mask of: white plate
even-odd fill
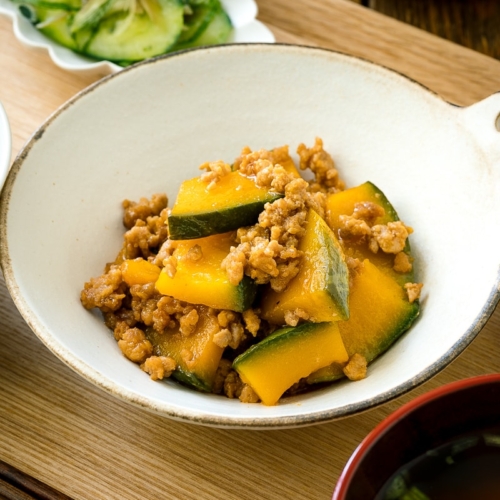
[[[47,37],[36,29],[19,11],[17,6],[9,0],[0,0],[0,14],[9,17],[12,21],[14,34],[19,41],[30,47],[46,50],[54,63],[58,66],[68,71],[81,72],[103,75],[120,71],[123,67],[108,61],[98,61],[76,53],[64,47]],[[254,0],[221,0],[223,5],[231,20],[234,27],[234,31],[231,40],[227,43],[250,43],[254,42],[271,43],[275,41],[273,34],[265,25],[256,19],[257,11],[257,6]]]
[[[0,199],[0,261],[9,290],[25,319],[42,341],[58,356],[83,377],[124,400],[169,417],[217,426],[267,428],[305,425],[335,419],[366,410],[409,391],[449,364],[475,338],[499,299],[500,230],[500,133],[494,126],[500,110],[500,93],[465,109],[453,106],[418,84],[384,68],[353,57],[321,49],[267,44],[239,44],[182,52],[140,63],[93,84],[63,106],[37,131],[15,161]],[[410,243],[417,259],[416,278],[424,283],[421,318],[384,354],[369,366],[367,378],[357,382],[342,381],[317,391],[285,399],[273,408],[195,392],[172,381],[155,382],[122,355],[112,335],[97,315],[84,310],[78,298],[84,282],[102,272],[104,262],[113,260],[122,244],[121,201],[164,192],[173,201],[182,180],[199,175],[199,164],[211,160],[233,161],[245,144],[256,150],[289,143],[292,153],[300,142],[313,145],[315,136],[322,137],[349,187],[371,180],[388,196],[403,221],[414,228]]]
[[[8,173],[10,164],[11,148],[11,134],[9,124],[6,113],[1,103],[0,104],[0,191],[1,191],[3,184]]]

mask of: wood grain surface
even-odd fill
[[[430,389],[451,381],[479,374],[500,371],[500,312],[496,312],[470,347],[453,363],[433,379],[405,396],[365,413],[331,423],[306,428],[262,432],[213,429],[177,422],[154,415],[113,398],[84,381],[50,353],[25,324],[12,302],[2,280],[0,280],[0,459],[75,499],[109,500],[160,499],[252,500],[257,499],[328,499],[347,460],[358,444],[374,426],[401,404]],[[311,0],[305,4],[296,0],[260,0],[260,18],[274,30],[278,41],[323,46],[360,56],[395,69],[417,80],[451,101],[466,106],[500,89],[500,62],[443,40],[345,0]],[[96,79],[63,71],[53,65],[46,54],[22,46],[14,37],[8,20],[0,17],[0,98],[11,121],[14,155],[42,122],[62,103]]]
[[[500,33],[498,29],[500,21],[500,3],[494,0],[363,0],[363,4],[375,10],[452,41],[493,57],[500,58]]]
[[[15,500],[71,500],[69,497],[57,491],[23,472],[4,462],[0,461],[0,499]]]

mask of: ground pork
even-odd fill
[[[226,397],[233,399],[238,398],[244,385],[239,376],[237,372],[231,369],[227,375],[224,380],[223,391]]]
[[[396,272],[401,273],[409,273],[412,269],[412,263],[409,255],[404,252],[398,252],[395,256],[393,268]]]
[[[199,320],[199,315],[197,311],[194,307],[192,308],[186,307],[182,315],[178,318],[179,324],[179,329],[183,336],[190,336],[195,330]]]
[[[323,149],[323,140],[316,137],[314,146],[308,149],[304,144],[300,144],[296,150],[300,158],[300,170],[310,169],[316,178],[310,183],[312,191],[322,191],[330,193],[334,193],[345,189],[345,183],[339,177],[338,171],[330,154]]]
[[[367,371],[367,361],[365,357],[357,353],[356,353],[352,356],[351,356],[347,364],[343,369],[343,371],[347,378],[353,381],[361,380],[366,377]]]
[[[184,309],[181,302],[169,296],[161,296],[156,304],[156,308],[153,312],[152,318],[153,322],[152,324],[155,331],[160,332],[173,329],[177,326],[176,319],[177,315],[182,313]]]
[[[342,237],[362,237],[371,235],[371,228],[365,220],[356,218],[355,216],[343,215],[339,215],[339,223]]]
[[[385,215],[385,211],[383,207],[373,202],[369,201],[355,203],[353,213],[353,217],[364,220],[370,227],[374,225],[376,219]]]
[[[339,221],[342,237],[363,237],[372,235],[372,228],[377,218],[382,216],[385,214],[385,210],[378,204],[368,201],[354,203],[353,215],[339,215]]]
[[[408,237],[413,231],[412,227],[406,226],[402,221],[397,221],[393,222],[390,222],[386,225],[376,225],[371,228],[371,236],[369,244],[370,249],[375,253],[377,253],[379,247],[383,252],[397,254],[403,251]]]
[[[363,267],[363,263],[360,260],[360,259],[347,256],[346,259],[346,263],[349,270],[351,274],[356,274],[360,272]]]
[[[111,330],[114,331],[120,324],[124,324],[126,328],[130,328],[135,326],[137,322],[135,319],[134,314],[128,307],[124,306],[114,312],[103,312],[104,321],[106,326]],[[119,335],[115,338],[118,340],[122,337]]]
[[[232,369],[232,363],[229,359],[222,358],[217,368],[212,388],[212,392],[215,394],[223,394],[225,381]]]
[[[247,146],[242,149],[240,156],[236,158],[233,164],[233,170],[239,170],[243,173],[248,171],[248,169],[254,167],[249,167],[249,165],[259,160],[266,160],[273,164],[286,165],[293,163],[293,161],[289,153],[289,147],[286,145],[275,148],[271,150],[263,149],[257,151],[253,151]]]
[[[166,267],[167,259],[172,256],[177,246],[176,241],[171,239],[167,238],[162,244],[156,256],[152,259],[151,259],[154,264],[160,267]],[[175,268],[174,273],[175,275]]]
[[[217,315],[217,319],[220,329],[214,336],[213,340],[220,348],[230,347],[234,349],[238,348],[245,336],[245,332],[244,327],[241,321],[241,315],[232,311],[224,310]]]
[[[285,289],[288,284],[298,273],[302,253],[297,249],[300,238],[304,233],[308,208],[317,207],[319,198],[309,192],[307,182],[302,179],[294,178],[285,186],[285,196],[272,203],[268,203],[260,214],[258,224],[247,228],[241,228],[237,233],[237,246],[233,247],[222,263],[222,267],[226,270],[231,283],[237,285],[245,275],[249,276],[259,284],[269,283],[274,290],[281,291]],[[319,207],[320,212],[325,210]]]
[[[150,200],[146,198],[141,198],[139,202],[135,202],[127,200],[124,200],[122,204],[124,210],[123,217],[123,223],[126,228],[130,229],[135,226],[136,222],[140,220],[146,221],[148,217],[157,216],[168,206],[168,197],[164,194],[154,194]]]
[[[423,286],[423,283],[406,283],[404,286],[405,290],[406,290],[409,302],[412,303],[419,299],[420,298],[421,290]]]
[[[298,274],[302,255],[298,248],[299,241],[305,231],[306,218],[309,209],[315,210],[323,218],[325,214],[326,200],[325,192],[314,192],[307,181],[289,172],[276,161],[291,162],[287,148],[279,148],[273,152],[262,150],[253,152],[248,148],[244,148],[240,156],[234,164],[244,175],[255,176],[257,184],[284,194],[284,197],[266,205],[256,225],[246,228],[240,228],[237,233],[237,246],[232,247],[229,254],[222,263],[231,283],[237,286],[246,274],[259,284],[269,284],[277,292],[284,290],[290,281]],[[302,168],[310,168],[321,182],[328,180],[329,188],[340,189],[341,185],[331,159],[322,148],[321,140],[318,140],[313,148],[309,150],[303,144],[300,150]]]
[[[237,372],[229,368],[229,364],[224,360],[223,368],[219,370],[216,388],[220,391],[223,392],[226,397],[233,399],[238,398],[241,402],[248,403],[256,403],[260,401],[260,399],[253,389],[248,385],[242,382]]]
[[[142,363],[153,354],[153,347],[149,340],[148,341],[145,334],[140,328],[130,328],[125,330],[118,341],[118,345],[125,356],[130,360],[136,363]]]
[[[176,368],[175,360],[170,357],[164,356],[149,356],[139,367],[144,371],[149,374],[152,380],[161,380],[170,377],[173,372]]]
[[[198,169],[207,171],[200,176],[200,177],[203,182],[207,183],[206,190],[212,190],[216,185],[220,179],[231,172],[231,166],[220,160],[215,162],[207,162],[202,164]]]
[[[89,282],[86,282],[80,296],[81,302],[86,309],[98,308],[104,312],[112,312],[117,310],[121,307],[125,294],[127,286],[122,280],[121,270],[119,266],[111,266],[108,272],[96,278],[91,278]]]
[[[140,257],[153,260],[162,244],[168,239],[168,228],[167,224],[168,210],[164,209],[158,216],[149,216],[146,220],[138,219],[135,223],[135,225],[126,232],[124,236],[124,245],[121,254],[122,259],[133,259]]]
[[[296,308],[295,310],[289,310],[285,311],[284,316],[285,323],[290,326],[297,326],[300,320],[306,320],[310,319],[309,314],[304,310],[300,308]]]
[[[203,254],[201,246],[197,244],[195,244],[190,248],[184,257],[187,260],[193,261],[195,262],[200,260],[203,256]]]
[[[157,307],[157,303],[160,297],[155,288],[154,283],[150,283],[143,285],[134,285],[130,287],[131,303],[131,309],[134,313],[134,316],[137,322],[141,322],[148,326],[153,325],[154,321],[153,314]]]
[[[142,368],[154,380],[161,380],[170,376],[177,366],[173,358],[162,355],[147,337],[153,330],[162,335],[178,331],[184,336],[194,335],[200,323],[200,316],[213,325],[213,342],[225,351],[217,370],[212,392],[249,403],[259,402],[259,397],[251,387],[243,382],[232,366],[232,359],[253,338],[264,338],[278,328],[261,319],[259,309],[249,309],[241,313],[189,304],[158,293],[153,283],[129,286],[123,281],[119,264],[126,259],[144,258],[164,269],[173,278],[177,264],[175,252],[177,242],[168,239],[168,200],[165,194],[155,194],[150,199],[142,198],[137,203],[126,199],[123,203],[123,223],[126,229],[123,246],[114,262],[107,264],[104,273],[85,284],[81,294],[81,302],[88,310],[97,307],[102,311],[106,326],[111,330],[123,354]],[[206,171],[200,176],[209,191],[233,169],[253,178],[257,185],[281,194],[282,198],[266,205],[255,225],[238,229],[236,243],[222,263],[232,284],[237,285],[246,274],[260,284],[269,284],[275,291],[282,291],[297,274],[303,257],[298,247],[305,230],[307,214],[311,208],[325,219],[327,194],[345,189],[331,156],[323,148],[322,139],[317,139],[311,149],[302,144],[297,149],[301,170],[309,169],[315,178],[309,182],[296,175],[288,147],[254,151],[245,146],[232,167],[222,161],[204,163],[199,168]],[[406,240],[412,229],[399,221],[376,225],[377,220],[385,215],[384,209],[376,203],[365,201],[355,204],[352,215],[340,216],[341,236],[366,241],[373,252],[381,251],[394,254],[394,270],[403,274],[412,270],[412,262],[404,250]],[[367,363],[363,356],[354,354],[344,368],[344,373],[351,381],[366,377]],[[292,326],[311,319],[303,309],[284,312],[286,324]],[[194,349],[182,349],[180,356],[188,369],[194,369],[199,353]],[[411,303],[419,298],[423,284],[406,283],[404,287]],[[350,280],[362,269],[363,264],[358,258],[347,257]],[[195,245],[181,258],[196,261],[203,257],[200,245]],[[303,380],[288,390],[285,395],[301,392],[305,387]]]
[[[352,288],[354,283],[355,278],[359,275],[363,268],[363,263],[360,259],[351,257],[346,255],[346,263],[348,268],[349,274],[349,287]]]
[[[252,387],[246,384],[245,383],[241,389],[239,396],[239,400],[244,403],[257,403],[261,400],[260,399],[256,392],[252,389]]]
[[[248,309],[242,313],[242,317],[244,321],[246,328],[250,333],[254,338],[256,336],[260,328],[261,322],[259,315],[260,311],[252,309]]]
[[[369,201],[363,201],[355,204],[352,215],[339,215],[340,235],[344,238],[358,238],[362,241],[364,240],[368,242],[368,247],[373,253],[377,253],[379,249],[386,253],[401,254],[406,246],[406,241],[409,235],[413,232],[412,228],[399,221],[388,222],[387,224],[375,224],[377,219],[385,214],[385,210],[377,204]],[[395,269],[406,269],[412,264],[404,260],[405,256],[398,256],[395,265]]]

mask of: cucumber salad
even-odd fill
[[[184,181],[171,204],[164,193],[135,201],[123,200],[124,239],[115,260],[104,265],[104,273],[85,283],[79,299],[87,310],[98,308],[124,356],[135,363],[155,381],[171,377],[192,389],[238,399],[245,403],[277,404],[283,396],[298,394],[344,378],[354,381],[367,377],[368,365],[390,347],[412,324],[419,314],[422,283],[415,282],[413,260],[408,237],[414,230],[402,222],[384,193],[370,181],[347,189],[320,138],[311,147],[301,144],[297,147],[298,164],[290,156],[288,146],[256,150],[245,147],[231,165],[221,160],[202,163],[200,176]],[[300,174],[307,169],[309,181]]]
[[[40,32],[60,44],[78,53],[100,60],[108,60],[123,66],[169,52],[198,46],[218,44],[227,42],[233,30],[230,19],[224,10],[220,0],[14,0],[23,16],[27,18]]]

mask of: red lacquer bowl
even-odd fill
[[[465,379],[445,385],[420,396],[404,405],[380,423],[360,444],[347,463],[336,486],[332,500],[368,500],[373,499],[393,473],[405,464],[427,452],[468,434],[494,429],[500,429],[500,374],[491,374]]]

